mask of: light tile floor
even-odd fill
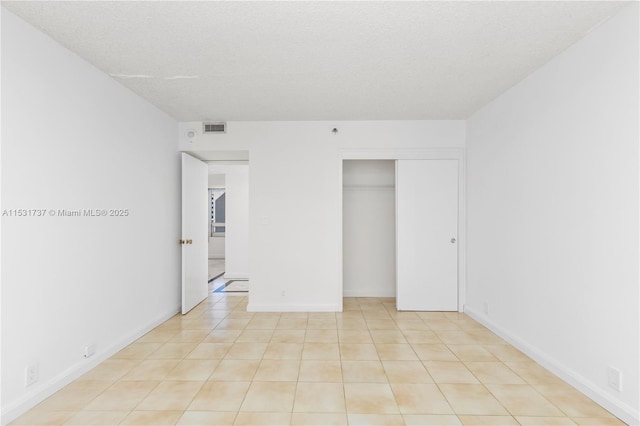
[[[464,314],[424,312],[396,312],[393,298],[345,298],[343,313],[247,313],[247,296],[231,294],[212,294],[186,316],[177,315],[141,338],[49,398],[11,424],[18,425],[117,425],[443,425],[616,425],[622,422]]]

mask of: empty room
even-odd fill
[[[0,418],[2,425],[253,425],[640,425],[640,300],[639,283],[640,7],[637,1],[278,1],[131,2],[1,1],[1,27]]]

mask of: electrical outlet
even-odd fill
[[[607,374],[608,384],[610,387],[618,392],[621,392],[622,387],[621,386],[621,371],[613,367],[608,367]]]
[[[488,302],[485,301],[483,304],[483,308],[484,312],[485,315],[489,315],[489,306]]]
[[[84,357],[87,358],[91,357],[95,352],[95,344],[90,344],[92,345],[85,346],[84,349]]]
[[[25,372],[25,386],[30,386],[37,382],[39,378],[39,365],[37,362],[26,367]]]

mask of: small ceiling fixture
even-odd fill
[[[197,131],[193,129],[188,129],[185,133],[186,138],[191,142],[197,137]]]
[[[335,136],[338,132],[338,129],[337,128],[333,128],[332,131],[332,132]]]

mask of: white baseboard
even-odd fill
[[[145,325],[114,343],[103,351],[99,351],[91,357],[75,364],[48,380],[35,386],[27,393],[13,401],[2,406],[0,413],[0,424],[4,425],[14,420],[36,405],[98,365],[122,349],[135,341],[142,336],[178,313],[180,309],[176,308],[159,316]]]
[[[225,272],[224,277],[225,280],[248,280],[249,278],[248,274],[244,273]]]
[[[247,306],[247,312],[339,312],[342,310],[342,306],[338,304],[272,304],[255,304],[249,303]]]
[[[343,289],[344,297],[386,297],[384,298],[392,297],[396,297],[395,288],[390,290],[386,289],[352,289],[354,290],[347,289]]]
[[[597,385],[539,349],[533,346],[495,323],[485,315],[465,305],[464,312],[472,318],[489,329],[500,337],[566,382],[629,425],[640,425],[640,412],[635,408],[622,401],[616,399],[610,394]]]

